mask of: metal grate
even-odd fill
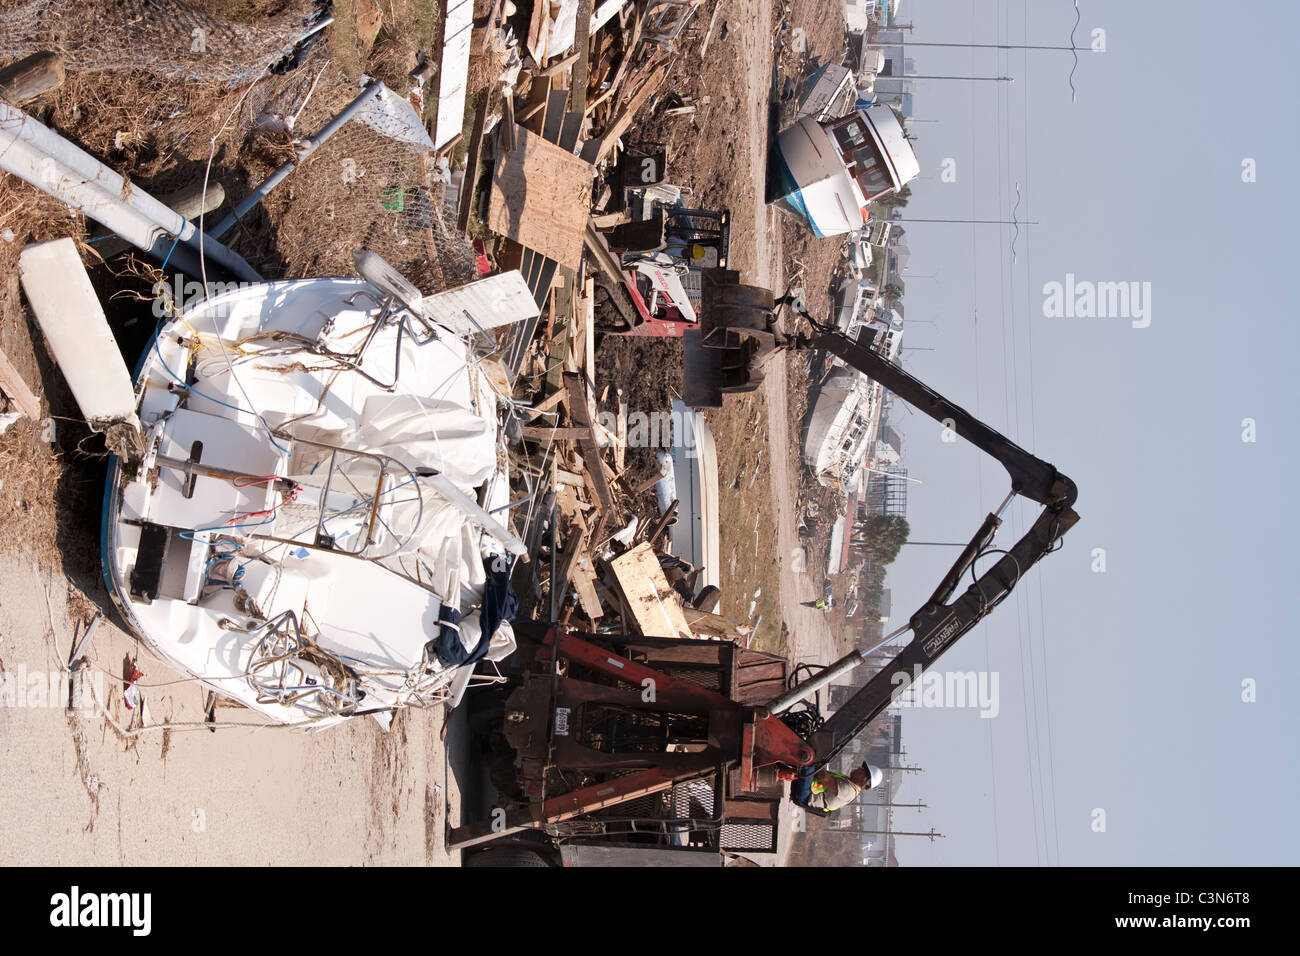
[[[721,847],[725,850],[753,850],[776,851],[777,829],[775,823],[724,823],[721,832]]]
[[[708,820],[714,817],[715,797],[715,789],[711,780],[694,780],[673,789],[672,800],[674,816],[680,819]]]

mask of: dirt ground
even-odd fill
[[[784,291],[789,284],[805,286],[810,307],[824,315],[828,302],[823,295],[840,252],[837,239],[819,240],[766,205],[764,191],[770,132],[768,103],[775,59],[780,77],[800,78],[821,62],[838,62],[843,54],[844,23],[839,8],[808,0],[783,5],[722,0],[706,57],[699,54],[708,30],[700,28],[683,47],[683,62],[700,64],[675,76],[672,90],[696,111],[686,116],[666,117],[652,106],[633,142],[666,144],[670,181],[691,188],[690,202],[699,207],[730,210],[732,217],[731,266],[741,272],[742,281]],[[789,654],[793,660],[821,660],[832,646],[826,619],[800,605],[820,594],[822,577],[811,562],[807,574],[792,570],[791,554],[803,544],[797,539],[798,487],[802,470],[798,448],[807,395],[793,370],[802,367],[803,358],[780,355],[770,361],[764,385],[752,393],[727,396],[723,408],[705,413],[718,446],[721,509],[722,613],[744,624],[757,624],[752,647]],[[601,348],[617,354],[619,374],[638,373],[633,391],[649,397],[680,388],[680,345],[631,340],[611,344],[612,336]],[[701,26],[713,18],[712,4],[699,12]],[[803,53],[794,30],[803,27]]]

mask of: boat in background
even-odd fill
[[[898,118],[888,106],[875,106],[831,120],[820,120],[814,116],[804,116],[778,135],[772,186],[767,200],[804,221],[819,238],[860,230],[868,219],[867,204],[896,192],[919,174],[920,166]]]

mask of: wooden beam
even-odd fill
[[[480,97],[472,126],[466,162],[466,167],[457,209],[457,230],[463,233],[467,231],[477,181],[483,136],[487,113],[489,96],[486,91]]]
[[[1,348],[0,350],[0,389],[11,399],[21,412],[34,421],[40,421],[41,402],[23,379]]]
[[[63,84],[66,77],[64,62],[57,54],[45,50],[30,55],[14,63],[0,71],[0,97],[18,106]]]
[[[571,567],[569,580],[574,584],[583,613],[594,623],[604,615],[603,607],[595,588],[596,578],[590,557],[581,554]]]
[[[573,71],[570,85],[571,89],[570,109],[579,114],[585,111],[590,62],[589,55],[590,28],[592,16],[593,0],[579,0],[578,7],[575,38],[577,58]]]
[[[522,437],[527,440],[539,440],[544,441],[552,439],[561,440],[572,440],[592,437],[592,428],[583,426],[557,427],[553,428],[548,426],[525,426],[522,430]]]
[[[614,505],[613,493],[606,478],[600,452],[593,433],[580,440],[580,445],[586,465],[585,472],[591,479],[603,512],[611,511]],[[566,374],[563,379],[569,396],[568,407],[570,415],[578,425],[586,426],[590,431],[592,424],[586,393],[586,382],[582,376],[575,374]]]

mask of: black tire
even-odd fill
[[[509,867],[544,868],[553,866],[552,862],[539,852],[519,846],[488,847],[468,857],[464,863],[464,867]]]
[[[701,590],[694,600],[693,605],[696,609],[709,613],[713,613],[719,605],[721,597],[721,591],[717,586],[709,585]]]

